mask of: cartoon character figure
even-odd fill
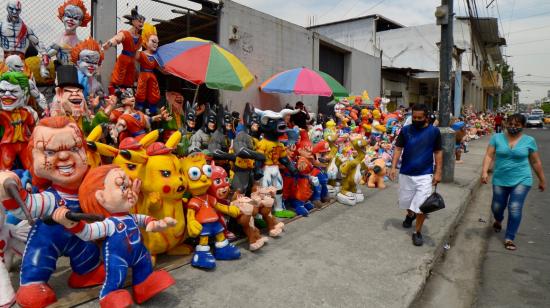
[[[211,140],[211,136],[215,133],[218,127],[217,113],[215,109],[208,106],[206,111],[203,114],[203,127],[195,132],[190,139],[190,143],[189,152],[193,152],[207,150],[209,146]],[[187,115],[189,116],[191,115],[195,117],[194,111]]]
[[[78,73],[76,67],[72,65],[62,65],[57,67],[56,72],[57,79],[56,96],[50,107],[50,112],[52,116],[66,116],[74,120],[86,136],[92,129],[92,113],[88,110],[86,100],[83,93],[83,87],[78,80]]]
[[[25,54],[29,46],[29,43],[34,46],[43,59],[40,67],[40,74],[45,78],[50,76],[47,67],[49,63],[49,58],[44,47],[36,36],[31,28],[27,26],[20,17],[22,9],[22,5],[20,0],[8,0],[6,3],[7,17],[5,21],[0,21],[0,46],[4,51],[4,57],[6,58],[11,55],[18,55],[23,60],[25,60]]]
[[[379,137],[384,133],[386,132],[386,127],[383,125],[381,123],[382,114],[381,114],[380,110],[376,109],[372,112],[373,119],[371,131],[371,134],[375,137]]]
[[[58,39],[47,48],[47,53],[50,58],[55,57],[58,63],[63,65],[76,64],[76,62],[71,59],[71,50],[81,41],[76,34],[77,27],[81,27],[85,28],[92,19],[87,9],[82,0],[66,0],[62,5],[58,7],[58,13],[57,17],[63,22],[64,27],[64,31],[58,38]]]
[[[31,194],[21,188],[16,174],[6,171],[0,172],[0,200],[5,208],[20,219],[36,219],[29,235],[21,266],[20,285],[16,295],[16,302],[23,307],[44,307],[57,301],[55,293],[47,283],[56,267],[57,259],[62,256],[69,257],[72,270],[69,280],[69,286],[75,288],[87,287],[103,283],[105,276],[104,267],[99,258],[99,248],[95,243],[83,241],[61,225],[47,225],[42,218],[51,216],[58,207],[65,206],[73,212],[81,212],[77,192],[88,169],[84,145],[85,139],[75,122],[66,117],[50,117],[40,120],[34,130],[29,141],[28,150],[32,156],[33,163],[30,169],[33,181],[42,191]],[[6,189],[10,181],[15,181],[24,204],[19,204]]]
[[[153,256],[153,260],[156,261],[156,255],[164,253],[171,255],[190,255],[191,249],[188,245],[184,244],[186,225],[183,204],[182,204],[187,185],[186,177],[182,173],[181,161],[176,156],[171,153],[181,137],[181,133],[178,132],[173,134],[165,144],[158,142],[153,143],[146,148],[146,162],[141,168],[137,178],[142,179],[142,189],[143,200],[137,204],[137,213],[149,215],[157,219],[161,219],[165,217],[174,217],[178,223],[171,228],[158,233],[148,233],[143,235],[145,244]]]
[[[26,149],[28,142],[37,120],[36,112],[32,113],[26,107],[29,95],[29,80],[22,72],[8,72],[0,76],[0,123],[4,130],[0,140],[0,150],[1,154],[0,163],[0,170],[4,169],[11,170],[17,157],[25,169],[30,169],[32,163],[32,159]]]
[[[315,156],[313,162],[314,168],[311,175],[317,177],[317,181],[319,182],[319,186],[314,186],[314,191],[311,199],[316,207],[322,207],[326,203],[330,201],[328,186],[328,179],[327,169],[332,159],[331,155],[331,151],[328,141],[322,140],[314,146],[311,153]],[[315,204],[319,202],[320,200],[321,204]]]
[[[323,138],[323,128],[321,124],[319,124],[312,127],[309,132],[309,138],[311,141],[313,145],[314,145],[320,142]]]
[[[111,113],[111,120],[116,123],[111,131],[111,136],[115,141],[115,142],[124,140],[127,137],[134,137],[138,141],[145,136],[150,129],[151,125],[151,122],[157,122],[171,119],[165,108],[161,108],[161,113],[157,115],[150,117],[135,108],[135,100],[133,88],[128,88],[116,92],[117,96],[117,100],[121,103],[122,107],[114,110]]]
[[[253,109],[249,103],[246,103],[243,115],[244,124],[239,124],[237,127],[237,134],[233,142],[233,148],[236,158],[233,170],[234,172],[233,180],[231,184],[232,189],[235,191],[237,190],[246,196],[250,196],[254,181],[262,178],[261,168],[255,168],[256,161],[260,162],[265,161],[265,157],[263,154],[256,151],[256,144],[258,140],[251,136],[259,132],[259,120],[257,114],[254,113]]]
[[[274,216],[281,218],[291,218],[296,215],[291,211],[285,210],[282,198],[282,194],[283,182],[279,168],[279,164],[284,165],[292,175],[297,173],[296,166],[288,159],[285,146],[279,141],[279,137],[286,132],[286,125],[283,118],[288,115],[296,114],[299,110],[294,110],[284,109],[278,113],[269,110],[263,111],[256,108],[254,111],[260,115],[261,130],[265,136],[256,145],[256,150],[265,155],[266,159],[264,163],[263,171],[262,186],[266,187],[273,186],[277,188],[276,201],[274,207]]]
[[[332,120],[326,122],[326,127],[324,131],[324,140],[328,143],[330,150],[329,157],[331,157],[330,162],[327,168],[327,174],[328,180],[327,187],[328,193],[331,198],[335,198],[340,190],[340,184],[338,180],[339,174],[339,168],[342,162],[339,155],[339,147],[337,143],[339,139],[344,140],[345,136],[338,138],[338,136],[335,128],[337,124]]]
[[[137,60],[140,65],[140,70],[138,78],[136,97],[137,104],[142,110],[149,109],[149,112],[153,114],[157,113],[157,104],[160,100],[160,92],[158,82],[153,70],[159,67],[154,55],[158,47],[159,40],[157,35],[156,28],[152,25],[148,23],[144,23],[141,33],[141,39],[143,51],[139,52]]]
[[[370,188],[376,188],[383,189],[386,187],[384,182],[384,178],[386,175],[386,161],[381,158],[377,158],[379,159],[375,159],[372,163],[372,167],[369,167],[370,177],[369,175],[367,186]]]
[[[103,96],[103,91],[101,83],[96,79],[99,71],[99,67],[103,61],[104,55],[99,44],[93,38],[89,38],[79,43],[72,48],[70,56],[71,61],[78,67],[78,82],[83,88],[84,97],[89,99],[92,103],[92,99],[98,96]]]
[[[145,229],[146,233],[162,231],[178,222],[169,216],[159,220],[146,215],[136,214],[130,214],[129,210],[137,203],[140,184],[139,180],[132,182],[121,168],[115,165],[105,165],[90,170],[79,188],[79,200],[83,213],[100,214],[104,216],[104,220],[91,223],[75,222],[65,217],[71,211],[65,207],[58,207],[53,214],[53,220],[64,226],[83,241],[92,241],[104,238],[102,252],[107,274],[99,295],[100,307],[127,307],[134,304],[132,297],[128,291],[124,289],[124,285],[128,270],[132,268],[132,282],[134,296],[139,305],[176,283],[169,273],[163,270],[154,271],[149,252],[142,241],[139,228]]]
[[[30,96],[34,99],[37,104],[43,111],[47,112],[49,108],[45,97],[38,89],[34,75],[29,76],[25,74],[29,79],[29,90]],[[5,59],[5,63],[8,69],[7,71],[14,72],[18,72],[25,73],[25,64],[19,56],[15,55],[10,55]],[[29,104],[29,108],[33,108],[30,106],[33,104]]]
[[[240,214],[239,208],[232,205],[227,206],[217,202],[215,197],[207,193],[209,188],[212,184],[212,169],[211,165],[207,164],[205,155],[201,152],[195,152],[190,154],[182,160],[183,171],[188,183],[188,190],[192,196],[187,205],[187,228],[189,237],[199,237],[199,243],[196,247],[191,263],[192,266],[208,269],[214,268],[216,264],[215,260],[232,260],[240,258],[240,251],[225,238],[223,227],[219,221],[219,213],[225,214],[235,218]],[[214,255],[210,251],[210,247],[208,243],[210,237],[215,237],[215,244]]]
[[[116,88],[133,88],[136,77],[135,65],[136,53],[142,45],[142,41],[141,32],[143,29],[145,17],[138,13],[138,6],[131,10],[131,14],[122,16],[127,20],[127,24],[131,25],[130,30],[121,30],[113,37],[103,44],[104,51],[119,44],[123,46],[121,54],[118,57],[112,72],[110,85],[109,89],[111,94],[114,94]]]
[[[363,148],[367,143],[362,135],[354,135],[350,137],[351,145],[356,153],[355,157],[351,157],[340,165],[340,169],[343,178],[341,191],[337,195],[338,202],[348,205],[354,205],[364,200],[364,196],[360,189],[356,186],[361,183],[362,175],[362,170],[366,170],[367,166],[364,165],[363,161],[365,157],[365,152]]]
[[[216,125],[217,129],[212,133],[207,148],[213,159],[216,160],[216,164],[223,167],[227,170],[229,170],[229,165],[228,161],[234,161],[236,156],[232,153],[229,153],[234,137],[233,118],[226,105],[217,115],[222,117],[217,121],[222,125]]]
[[[318,179],[311,175],[313,168],[313,158],[311,142],[308,137],[307,131],[303,130],[300,130],[300,140],[296,146],[296,152],[298,153],[296,165],[298,173],[295,177],[292,189],[292,199],[288,200],[295,210],[298,215],[304,216],[308,216],[310,210],[314,209],[314,205],[308,201],[313,194],[312,186],[319,186]]]
[[[13,257],[17,255],[21,256],[25,248],[25,243],[30,230],[30,226],[26,220],[21,221],[15,225],[8,222],[4,208],[0,208],[0,256],[1,260],[0,265],[0,307],[11,307],[15,302],[15,292],[11,283],[9,272],[9,270],[12,265]]]

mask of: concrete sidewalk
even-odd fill
[[[470,152],[464,156],[465,163],[456,167],[454,184],[441,184],[438,190],[445,199],[447,208],[432,214],[426,222],[423,231],[425,245],[421,247],[412,246],[411,230],[401,228],[404,212],[397,207],[397,184],[391,184],[384,191],[368,190],[364,204],[350,207],[336,203],[318,212],[287,225],[286,231],[280,239],[273,239],[258,252],[252,253],[243,248],[241,261],[218,261],[218,267],[214,271],[208,272],[186,266],[171,272],[177,280],[177,285],[147,303],[149,307],[310,307],[408,307],[421,291],[436,257],[440,255],[449,236],[453,231],[472,195],[478,189],[480,169],[488,137],[470,144]],[[90,307],[98,302],[85,304]]]

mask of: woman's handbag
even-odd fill
[[[438,193],[437,192],[437,186],[436,184],[434,191],[424,202],[419,208],[422,213],[426,214],[434,212],[445,208],[445,203],[443,197]]]

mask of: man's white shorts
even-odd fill
[[[426,199],[432,194],[432,182],[433,176],[432,174],[417,176],[411,176],[400,174],[399,177],[399,207],[402,209],[408,209],[416,213],[420,213],[419,207],[423,204]]]

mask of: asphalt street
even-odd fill
[[[515,242],[518,248],[516,252],[503,249],[503,241],[504,231],[495,235],[494,231],[489,238],[487,251],[481,271],[481,282],[477,298],[477,307],[550,307],[550,239],[550,194],[548,190],[542,193],[537,190],[538,181],[535,179],[533,187],[529,193],[523,212],[522,221]],[[526,129],[525,133],[536,138],[546,177],[550,179],[550,128],[542,129]]]

